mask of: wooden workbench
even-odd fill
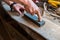
[[[48,40],[60,40],[60,36],[59,38],[60,34],[60,31],[59,33],[60,27],[59,25],[57,25],[49,20],[45,18],[42,19],[45,21],[45,25],[41,27],[39,27],[32,22],[28,19],[24,17],[22,17],[15,15],[18,13],[14,12],[9,12],[10,9],[8,9],[10,7],[6,6],[5,8],[9,10],[8,11],[9,15],[15,20],[19,23],[21,23],[27,26],[27,27],[24,27],[26,31],[35,37],[36,37],[34,34],[29,32],[28,30],[30,29],[34,31],[38,34],[41,35]],[[28,27],[29,29],[26,28]]]

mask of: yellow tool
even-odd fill
[[[60,1],[52,0],[48,0],[48,3],[55,7],[59,7],[57,6],[60,5]]]

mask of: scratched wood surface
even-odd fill
[[[42,19],[45,20],[45,25],[41,27],[39,27],[32,22],[28,19],[24,17],[22,17],[15,15],[18,13],[14,12],[9,12],[9,15],[19,23],[21,23],[25,25],[29,28],[33,30],[37,33],[41,35],[47,39],[50,40],[60,40],[60,36],[59,38],[60,34],[60,31],[59,33],[60,27],[60,26],[56,24],[45,18]],[[9,8],[9,10],[10,10],[10,9]]]
[[[27,39],[30,38],[28,35],[25,35],[25,36],[27,36],[28,38],[24,37],[24,35],[23,35],[14,28],[12,27],[15,26],[20,28],[20,26],[24,28],[25,31],[26,31],[28,34],[31,35],[32,38],[34,38],[34,40],[46,40],[46,39],[44,39],[41,35],[38,35],[30,29],[25,26],[25,27],[23,27],[25,25],[18,23],[20,24],[20,26],[17,26],[17,23],[15,23],[15,21],[12,21],[12,20],[8,14],[6,14],[7,12],[5,12],[6,11],[1,9],[1,7],[0,8],[1,10],[0,10],[1,13],[0,13],[0,40],[27,40]],[[25,32],[19,29],[20,31]],[[29,39],[29,40],[32,40],[32,39]],[[12,24],[14,25],[12,26]],[[33,33],[31,34],[31,33]],[[15,25],[16,24],[16,25]],[[25,33],[26,34],[26,33]]]

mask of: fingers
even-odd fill
[[[23,14],[25,9],[22,8],[19,9]]]
[[[31,14],[32,15],[34,15],[34,11],[33,7],[25,7],[25,10]]]
[[[23,5],[19,7],[25,10],[24,6]]]
[[[29,7],[26,6],[25,9],[28,13],[29,11]]]
[[[24,14],[18,9],[16,10],[20,16],[24,16]]]
[[[19,15],[23,16],[23,11],[25,10],[20,10],[20,8],[15,8],[17,7],[13,8],[18,12]]]
[[[17,5],[14,5],[14,9],[18,12],[19,15],[23,16],[24,8],[24,6],[19,4],[15,4]]]
[[[18,4],[20,8],[21,8],[25,9],[23,5],[19,4]]]
[[[20,14],[18,15],[23,14],[19,11],[21,10],[15,10]]]
[[[31,10],[30,11],[31,15],[34,15],[35,11],[33,7],[29,9]]]
[[[36,11],[36,13],[38,17],[38,22],[40,22],[42,18],[41,15],[42,14],[38,11]]]

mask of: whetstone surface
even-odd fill
[[[27,13],[26,13],[23,15],[34,23],[39,26],[39,27],[44,25],[45,23],[45,21],[43,20],[40,22],[38,22],[38,17],[34,15],[32,16],[31,14]]]

